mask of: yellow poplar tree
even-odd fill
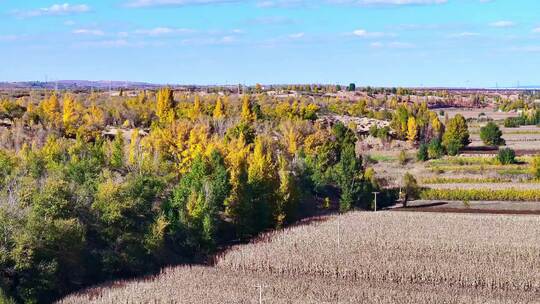
[[[40,105],[41,109],[43,112],[46,120],[50,122],[53,125],[58,125],[61,119],[61,111],[60,106],[57,95],[55,94],[51,94],[51,96],[47,99],[43,100]]]
[[[194,102],[193,107],[190,112],[190,119],[194,120],[198,118],[201,114],[202,110],[201,111],[202,106],[201,105],[200,96],[198,95],[196,95],[194,99]]]
[[[139,129],[137,128],[133,130],[131,135],[129,149],[128,160],[128,164],[133,166],[137,164],[137,160],[139,152]]]
[[[172,123],[174,120],[174,102],[173,93],[170,88],[164,88],[159,90],[157,95],[156,110],[156,114],[158,118],[160,123],[166,125]]]
[[[225,117],[225,110],[223,102],[220,97],[218,97],[216,103],[215,108],[213,112],[213,118],[216,119],[221,119]]]
[[[68,94],[64,96],[63,105],[63,112],[62,119],[66,133],[69,135],[74,135],[76,132],[76,125],[79,120],[79,115],[80,117],[79,111],[80,106],[77,104],[72,95]]]
[[[250,98],[248,95],[244,95],[242,98],[242,102],[241,117],[243,121],[248,122],[253,121],[255,118],[255,116],[251,108]]]
[[[407,123],[407,139],[411,142],[415,142],[417,138],[418,132],[418,128],[416,120],[413,116],[410,116]]]
[[[442,131],[442,124],[437,116],[437,115],[432,112],[430,113],[433,113],[431,123],[433,130],[436,135],[436,136],[440,136],[440,135]]]

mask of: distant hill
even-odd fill
[[[77,80],[59,80],[61,81],[47,82],[34,81],[18,82],[0,82],[0,89],[56,89],[54,88],[63,89],[88,89],[92,88],[101,90],[112,89],[118,89],[122,88],[129,89],[154,88],[159,87],[162,85],[142,82],[114,81],[99,81]]]

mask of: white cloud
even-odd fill
[[[450,35],[449,37],[454,38],[463,38],[476,37],[481,35],[479,33],[471,32],[460,32],[462,33],[458,33]]]
[[[193,30],[184,28],[179,28],[159,27],[155,27],[157,28],[150,29],[146,29],[136,30],[135,32],[136,34],[152,36],[172,35],[179,34],[185,34],[194,32]]]
[[[167,6],[180,6],[201,5],[209,5],[230,3],[239,2],[238,0],[134,0],[127,3],[126,2],[126,6],[134,8],[152,7]]]
[[[379,5],[395,6],[406,5],[423,5],[440,4],[444,4],[448,2],[448,0],[328,0],[329,3],[343,4],[362,5],[372,6]]]
[[[295,20],[286,17],[280,16],[266,16],[262,17],[259,17],[251,19],[250,18],[247,22],[251,24],[260,25],[286,25],[295,23]]]
[[[533,53],[540,52],[540,46],[524,46],[522,47],[515,47],[511,49],[512,51],[525,52],[529,52]]]
[[[531,31],[534,33],[540,33],[540,27],[538,27],[534,29]]]
[[[502,20],[500,21],[495,22],[488,24],[492,27],[503,28],[507,28],[515,26],[515,23],[511,21]]]
[[[412,44],[413,43],[401,42],[395,42],[385,43],[377,41],[377,42],[370,43],[369,46],[373,48],[379,48],[398,49],[411,49],[416,48],[416,45]]]
[[[392,48],[401,49],[411,49],[416,47],[417,46],[411,43],[403,42],[392,42],[388,44],[388,47]]]
[[[313,3],[310,3],[310,1],[304,0],[260,0],[257,2],[257,6],[263,8],[288,8],[306,6]]]
[[[380,32],[370,32],[366,30],[362,29],[357,29],[352,32],[353,35],[358,37],[367,38],[374,38],[378,37],[387,36],[387,34]]]
[[[82,35],[101,36],[102,36],[105,34],[104,32],[100,30],[90,29],[77,29],[72,31],[73,34]]]
[[[289,38],[294,39],[299,39],[304,37],[305,35],[305,33],[301,32],[300,33],[296,33],[292,34],[289,35]]]
[[[29,17],[48,16],[69,15],[74,14],[85,13],[90,11],[90,7],[85,4],[76,5],[72,5],[68,3],[62,4],[55,4],[49,7],[41,8],[32,10],[24,11],[15,11],[14,14],[21,17]]]
[[[0,35],[0,41],[14,41],[19,39],[21,37],[17,35]]]
[[[116,39],[114,40],[108,40],[92,41],[80,43],[74,45],[75,47],[84,48],[94,47],[101,48],[114,48],[127,47],[132,45],[126,40],[124,39]]]
[[[227,35],[226,36],[216,37],[202,37],[185,39],[180,42],[184,45],[226,45],[231,44],[235,42],[237,42],[237,38],[233,36]]]

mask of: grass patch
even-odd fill
[[[438,166],[451,166],[449,165],[458,166],[483,165],[500,165],[500,164],[496,157],[483,157],[475,156],[471,157],[463,156],[456,157],[448,157],[440,159],[432,160],[426,164],[431,167]],[[516,160],[519,164],[525,164],[531,162],[532,157],[517,157]]]
[[[524,165],[469,165],[465,166],[457,165],[438,165],[431,167],[431,171],[435,173],[453,172],[466,173],[484,173],[490,171],[495,171],[500,174],[507,175],[511,175],[528,174],[528,167]]]
[[[464,201],[540,201],[540,189],[523,190],[513,189],[502,189],[498,190],[486,189],[423,189],[420,194],[420,198],[424,200],[441,200]]]
[[[468,177],[460,178],[451,178],[436,177],[432,178],[427,178],[422,180],[422,184],[464,184],[495,183],[508,183],[513,181],[508,178],[466,178]]]
[[[392,162],[397,160],[397,158],[395,157],[385,155],[377,154],[369,154],[371,155],[367,155],[367,161],[370,162],[376,163],[383,162]]]

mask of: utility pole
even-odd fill
[[[377,195],[381,192],[373,192],[374,196],[374,210],[376,213],[377,209]]]
[[[262,301],[262,286],[263,285],[259,284],[254,287],[258,288],[259,294],[259,304],[260,304],[264,303]]]
[[[340,219],[338,216],[337,231],[337,239],[338,251],[340,247]]]

